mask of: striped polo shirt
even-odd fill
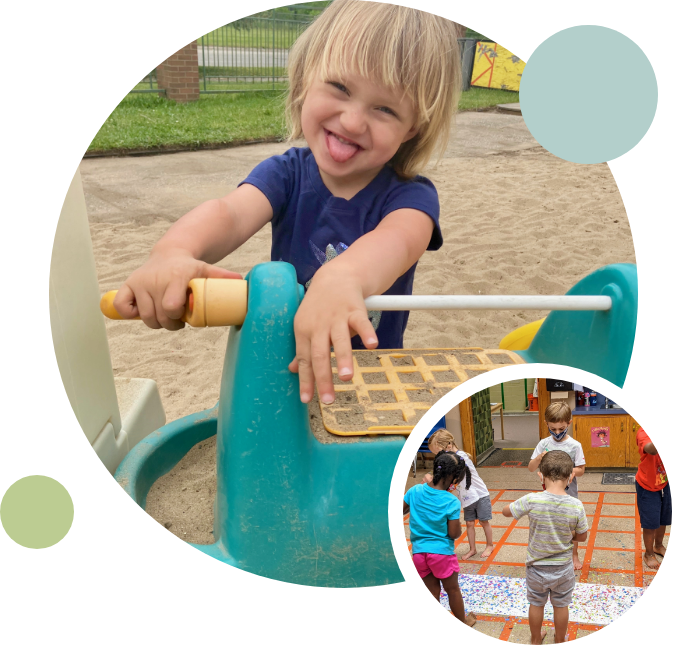
[[[510,509],[515,519],[519,519],[526,515],[529,515],[529,538],[526,565],[561,565],[572,561],[573,534],[577,533],[581,534],[588,530],[587,519],[583,504],[579,500],[568,495],[555,495],[544,491],[540,493],[530,493],[510,504]]]

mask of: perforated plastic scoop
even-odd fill
[[[426,411],[445,394],[470,378],[490,370],[512,364],[523,364],[524,360],[517,354],[501,349],[458,348],[452,349],[373,350],[353,351],[354,372],[352,380],[347,382],[339,381],[332,353],[332,369],[334,376],[335,401],[331,405],[320,404],[324,426],[331,434],[347,436],[387,434],[408,435]]]

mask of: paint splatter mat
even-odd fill
[[[523,618],[528,616],[529,606],[525,579],[482,575],[460,575],[460,586],[466,611],[495,616],[512,616]],[[631,608],[644,592],[643,588],[576,583],[569,609],[569,622],[603,626],[611,623]],[[546,602],[543,619],[553,622],[553,608],[550,602]],[[448,597],[442,587],[441,596],[441,604],[449,610]]]
[[[336,399],[331,405],[320,404],[324,426],[331,434],[349,436],[387,434],[408,435],[425,412],[446,393],[474,376],[503,366],[525,363],[517,353],[498,349],[462,348],[458,349],[421,349],[378,351],[366,350],[353,352],[354,371],[352,380],[345,382],[338,379],[335,359],[332,353],[332,366]]]
[[[575,572],[576,584],[568,629],[568,640],[576,639],[598,630],[615,620],[635,604],[657,573],[643,563],[642,531],[636,504],[636,495],[631,492],[582,492],[578,493],[587,513],[589,528],[587,541],[580,544],[579,555],[583,568]],[[477,619],[476,630],[499,639],[529,645],[530,637],[525,581],[525,563],[529,532],[527,516],[518,521],[502,515],[503,506],[526,494],[527,490],[490,490],[493,514],[492,523],[494,550],[488,558],[479,557],[485,548],[485,536],[478,523],[476,531],[477,554],[468,560],[460,558],[469,551],[464,522],[462,536],[454,542],[461,570],[460,582],[467,610],[475,613]],[[551,612],[548,604],[545,614],[544,628],[550,630],[544,644],[553,643]],[[409,516],[405,515],[404,521],[408,546],[410,552]],[[667,546],[671,535],[669,527],[663,543]]]

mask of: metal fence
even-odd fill
[[[282,90],[286,88],[288,54],[295,41],[323,8],[300,5],[299,9],[311,9],[312,13],[301,13],[276,9],[239,20],[221,27],[201,37],[198,42],[200,94],[231,93],[253,91]],[[156,74],[153,70],[132,92],[158,92]]]
[[[198,50],[200,93],[207,94],[278,90],[287,89],[287,65],[289,51],[296,40],[323,8],[303,5],[281,8],[244,18],[216,29],[198,39]],[[458,40],[461,48],[463,91],[469,90],[476,43],[482,36],[469,30],[469,36]],[[154,70],[131,91],[137,93],[158,92],[156,74]]]

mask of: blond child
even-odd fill
[[[373,294],[411,294],[416,263],[426,249],[435,250],[441,246],[438,196],[431,182],[418,174],[435,151],[445,148],[459,93],[460,65],[455,23],[430,14],[392,5],[351,0],[335,0],[298,39],[290,54],[287,117],[292,127],[291,138],[305,137],[308,147],[291,149],[258,165],[237,189],[222,198],[206,202],[179,219],[154,247],[146,263],[128,278],[113,303],[124,319],[139,315],[150,328],[180,329],[188,282],[195,277],[241,277],[212,264],[232,253],[267,223],[272,223],[272,260],[291,263],[307,292],[295,318],[296,356],[288,367],[299,374],[301,401],[310,402],[316,385],[323,403],[334,401],[330,355],[333,346],[340,379],[351,380],[353,370],[351,348],[401,348],[408,312],[368,313],[363,300]]]
[[[583,475],[585,471],[585,458],[581,444],[567,434],[572,421],[572,412],[566,401],[555,401],[548,405],[545,411],[545,419],[551,436],[540,440],[533,453],[528,466],[530,472],[536,472],[545,454],[552,450],[558,450],[566,452],[573,461],[574,465],[572,481],[567,488],[567,494],[578,499],[577,477]],[[573,565],[575,570],[579,570],[583,567],[578,554],[578,544],[575,540],[573,547]]]
[[[531,493],[503,507],[503,516],[519,518],[529,515],[529,536],[526,566],[527,597],[530,604],[528,617],[533,645],[541,645],[546,634],[541,633],[546,602],[550,598],[554,614],[555,643],[564,642],[569,618],[569,608],[575,584],[575,575],[572,560],[573,542],[584,542],[587,537],[588,523],[583,504],[566,493],[566,487],[572,483],[574,466],[567,452],[554,450],[545,453],[539,463],[539,475],[545,490],[541,493]]]
[[[464,460],[471,477],[471,485],[467,489],[465,479],[455,486],[449,489],[460,499],[465,522],[469,547],[469,551],[462,556],[463,561],[469,559],[477,553],[476,544],[476,520],[478,520],[484,531],[486,539],[486,549],[479,555],[482,559],[489,557],[493,551],[493,536],[490,521],[492,517],[492,510],[491,501],[488,489],[476,470],[471,456],[466,452],[457,449],[453,435],[445,429],[439,429],[429,437],[428,446],[431,452],[435,454],[442,450],[455,453]],[[423,480],[427,483],[432,483],[433,475],[428,473]]]

